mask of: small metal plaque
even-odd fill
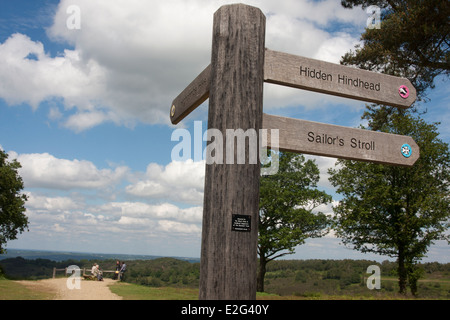
[[[241,215],[233,214],[232,217],[232,231],[245,232],[250,232],[251,230],[251,216],[245,215]]]

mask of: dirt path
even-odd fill
[[[54,293],[55,297],[54,300],[121,300],[121,297],[111,292],[108,286],[109,285],[115,282],[113,279],[104,279],[104,281],[96,281],[79,279],[80,289],[69,289],[70,284],[74,285],[73,279],[65,278],[59,278],[57,279],[50,279],[35,281],[17,281],[30,288],[41,291]],[[69,280],[69,286],[67,284]]]

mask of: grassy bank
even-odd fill
[[[111,291],[120,296],[125,300],[198,300],[198,289],[190,288],[162,287],[152,287],[141,285],[119,282],[110,286]],[[411,296],[405,296],[390,292],[376,291],[369,293],[352,295],[346,294],[335,294],[333,295],[313,292],[301,294],[287,295],[281,295],[270,293],[257,293],[257,300],[404,300],[431,299],[429,298],[415,298]],[[52,300],[54,297],[54,293],[43,291],[37,288],[29,288],[17,281],[0,279],[0,300]]]
[[[120,296],[125,300],[198,300],[198,289],[186,288],[162,287],[152,287],[120,282],[110,286],[110,290],[114,293]]]
[[[162,287],[152,287],[126,283],[117,283],[109,287],[112,292],[120,296],[125,300],[198,300],[198,289],[186,288]],[[355,295],[343,294],[338,294],[334,295],[317,293],[311,293],[291,295],[281,295],[270,293],[257,293],[257,300],[413,300],[430,299],[428,298],[417,298],[410,296],[405,296],[395,293],[389,293],[377,291],[370,294],[359,294]]]

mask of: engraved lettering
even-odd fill
[[[315,79],[327,81],[333,82],[333,78],[332,74],[322,72],[322,70],[311,69],[307,67],[300,66],[300,75],[303,76],[309,77]]]
[[[355,87],[356,88],[363,88],[369,90],[376,91],[380,91],[381,89],[381,84],[379,83],[375,83],[364,81],[363,79],[357,78],[354,79],[349,77],[345,75],[338,74],[338,84],[342,84]]]

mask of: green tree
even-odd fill
[[[260,292],[264,291],[264,279],[268,262],[285,255],[294,253],[295,246],[303,244],[306,239],[312,237],[320,237],[326,234],[329,222],[327,216],[320,212],[312,212],[317,206],[331,202],[331,197],[324,192],[316,189],[316,185],[319,180],[319,169],[313,160],[305,160],[304,156],[287,152],[279,154],[279,170],[277,174],[273,175],[262,176],[260,183],[260,204],[258,248],[259,262],[257,288]]]
[[[24,214],[26,210],[24,206],[28,196],[20,193],[24,187],[22,179],[18,174],[18,170],[21,166],[16,160],[8,161],[8,156],[4,151],[0,149],[0,254],[4,253],[7,241],[17,239],[17,234],[25,231],[28,227],[28,217]]]
[[[388,256],[397,257],[400,292],[405,294],[408,281],[413,294],[417,294],[417,282],[421,273],[416,266],[416,262],[425,255],[430,244],[439,239],[449,239],[446,235],[449,214],[448,173],[449,152],[447,144],[438,139],[437,124],[428,124],[417,115],[417,104],[408,110],[400,110],[387,106],[369,105],[362,118],[368,121],[368,129],[412,136],[420,147],[420,158],[412,168],[402,168],[347,161],[340,161],[341,169],[329,171],[332,175],[331,181],[345,197],[336,210],[335,226],[346,244],[351,244],[361,252],[374,252]],[[381,9],[381,29],[366,29],[361,38],[362,43],[343,57],[340,63],[365,69],[408,78],[417,90],[418,101],[427,101],[426,95],[428,90],[434,88],[435,78],[440,75],[448,78],[450,67],[450,25],[448,21],[450,14],[450,3],[446,0],[342,0],[341,4],[348,9],[359,5],[364,9],[374,5]]]
[[[448,145],[439,139],[436,124],[428,124],[422,119],[398,112],[390,115],[388,121],[381,127],[382,131],[411,136],[420,147],[420,157],[413,167],[405,168],[342,160],[338,161],[338,169],[329,169],[331,183],[343,197],[339,205],[335,207],[334,228],[338,237],[343,239],[344,244],[349,245],[362,252],[371,252],[397,258],[400,292],[405,294],[408,283],[413,294],[417,294],[417,281],[421,275],[415,264],[426,254],[430,245],[437,240],[450,240],[446,233],[449,227],[450,207],[449,184],[450,180],[449,164],[450,160]]]

